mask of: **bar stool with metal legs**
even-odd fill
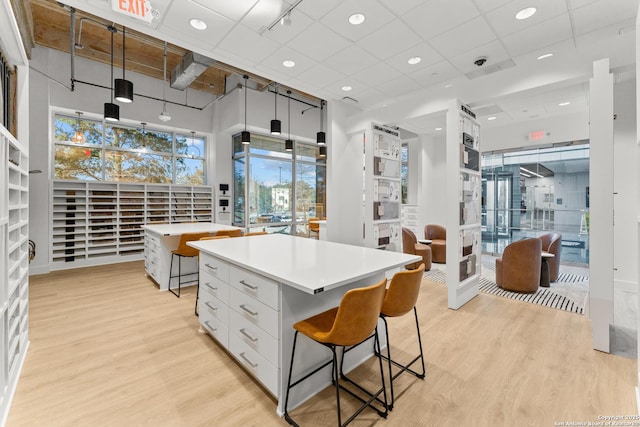
[[[395,396],[394,395],[393,381],[405,371],[410,373],[420,379],[424,379],[425,375],[425,366],[416,306],[425,267],[422,263],[417,269],[398,272],[394,274],[386,291],[380,315],[385,324],[385,330],[387,345],[387,355],[376,354],[382,359],[388,361],[390,380],[390,400],[389,409],[393,409]],[[403,365],[395,361],[391,357],[387,318],[392,317],[399,317],[408,313],[413,309],[414,314],[420,353],[407,364]],[[421,373],[412,370],[411,366],[420,359],[422,367]],[[401,370],[394,375],[392,372],[392,364]]]
[[[338,419],[338,426],[346,426],[367,407],[371,407],[381,416],[385,418],[388,414],[386,396],[386,391],[382,361],[378,358],[382,387],[374,393],[367,392],[370,399],[366,400],[350,392],[355,397],[363,403],[343,424],[340,409],[340,389],[347,391],[340,383],[340,379],[336,348],[340,347],[344,348],[357,345],[371,338],[372,334],[375,338],[374,342],[378,345],[377,351],[380,352],[377,336],[377,324],[385,290],[386,278],[380,282],[368,287],[352,289],[345,293],[339,306],[293,324],[295,331],[284,408],[284,417],[289,424],[297,426],[296,422],[292,419],[288,411],[288,402],[291,389],[321,370],[330,364],[332,365],[332,382],[335,387]],[[332,359],[296,381],[292,383],[292,373],[297,339],[300,332],[312,340],[329,348],[332,352]],[[382,393],[384,397],[383,410],[377,409],[373,404]]]
[[[209,233],[185,233],[180,236],[180,240],[177,249],[173,250],[171,259],[169,277],[168,290],[179,298],[180,295],[182,281],[181,264],[181,258],[198,257],[200,252],[198,250],[187,245],[187,242],[198,240],[209,235]],[[178,275],[176,276],[172,275],[173,269],[173,261],[175,256],[178,256]],[[178,277],[178,292],[176,293],[171,287],[171,283],[172,279]],[[197,275],[198,279],[195,280],[199,281],[199,267],[196,272],[184,274],[186,276],[193,275]],[[184,283],[194,282],[191,280]]]
[[[227,235],[222,235],[220,236],[208,236],[202,237],[198,240],[210,240],[227,239],[231,237]],[[194,311],[196,316],[200,315],[199,314],[198,310],[199,290],[199,280],[197,286],[197,291]]]

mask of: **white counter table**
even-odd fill
[[[295,322],[338,305],[345,292],[351,288],[372,285],[385,277],[385,273],[421,259],[416,256],[287,235],[272,234],[242,238],[191,242],[187,244],[200,250],[200,288],[199,313],[201,326],[221,344],[278,399],[278,413],[282,415],[294,331],[292,326]],[[330,358],[330,352],[302,337],[298,342],[297,356],[294,368],[294,379]],[[330,381],[330,366],[294,389],[290,398],[290,408],[293,408],[328,385]],[[371,355],[373,344],[351,351],[345,363],[345,373]]]
[[[148,276],[152,278],[159,286],[161,290],[167,290],[168,286],[171,257],[171,252],[177,248],[182,234],[189,233],[215,232],[223,230],[239,229],[237,227],[218,224],[201,222],[202,223],[179,223],[147,225],[141,226],[145,231],[144,253],[145,257],[145,270]],[[182,268],[183,274],[193,273],[197,272],[197,259],[183,259]],[[177,288],[177,277],[174,284]]]

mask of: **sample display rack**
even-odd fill
[[[156,223],[213,222],[213,191],[211,186],[196,186],[151,184],[86,182],[55,180],[53,185],[52,206],[52,225],[51,263],[52,270],[143,259],[144,253],[144,234],[143,225]]]
[[[27,350],[28,344],[28,274],[29,252],[28,190],[29,186],[28,165],[28,156],[24,148],[1,124],[0,126],[0,216],[0,426],[5,421]]]

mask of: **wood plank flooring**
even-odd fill
[[[142,261],[115,265],[70,270],[30,277],[30,346],[6,426],[286,426],[286,422],[277,416],[274,402],[208,335],[199,333],[194,310],[195,288],[184,289],[181,299],[159,290],[145,275]],[[591,349],[590,324],[584,316],[482,294],[457,311],[447,309],[445,286],[424,280],[419,301],[419,315],[427,366],[425,381],[404,374],[396,381],[396,407],[385,421],[369,410],[356,419],[353,426],[553,426],[555,421],[597,421],[597,415],[637,414],[635,398],[636,360],[607,355]],[[291,413],[302,426],[331,426],[336,424],[334,392],[329,388]],[[412,315],[390,320],[391,348],[395,357],[407,360],[416,349]],[[355,371],[354,376],[366,381],[372,378],[373,358]]]

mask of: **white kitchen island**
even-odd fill
[[[294,332],[292,325],[298,321],[338,305],[345,292],[351,288],[372,285],[397,269],[422,258],[416,256],[280,234],[272,234],[243,238],[190,242],[189,245],[200,250],[200,284],[199,317],[201,328],[212,336],[225,348],[260,382],[278,399],[278,413],[282,416]],[[294,380],[329,359],[330,351],[300,335],[293,375]],[[330,366],[293,389],[289,400],[290,410],[330,384]],[[345,362],[346,373],[372,354],[373,343],[350,352]]]
[[[199,223],[182,223],[160,224],[152,224],[141,226],[145,231],[144,251],[145,259],[145,270],[148,276],[152,278],[159,286],[160,290],[168,290],[170,265],[171,261],[171,252],[177,248],[182,234],[189,233],[199,233],[206,232],[213,233],[222,230],[234,230],[239,228],[237,227],[207,222],[201,222]],[[182,261],[181,269],[184,275],[197,272],[198,264],[196,259],[185,258]],[[177,288],[177,276],[171,286]]]

